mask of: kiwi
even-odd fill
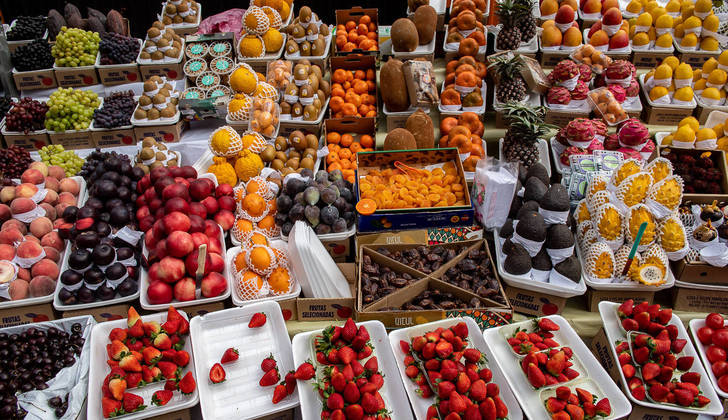
[[[271,168],[272,168],[279,171],[284,168],[284,163],[282,160],[278,159],[274,159],[271,163]]]
[[[270,145],[268,145],[260,154],[261,159],[265,162],[270,162],[274,159],[276,150],[274,146]]]
[[[307,145],[308,148],[311,148],[315,150],[318,148],[319,140],[315,135],[311,134],[306,134],[305,138]]]
[[[291,105],[288,103],[284,101],[280,103],[280,113],[284,115],[286,114],[290,114],[291,112]]]
[[[152,137],[145,137],[142,142],[142,147],[145,148],[149,148],[154,146],[157,144],[156,140]]]
[[[307,148],[303,151],[302,155],[304,158],[309,157],[315,158],[316,156],[316,150],[312,148]]]
[[[286,151],[288,148],[288,141],[285,137],[281,136],[278,136],[274,143],[276,152],[277,151]]]
[[[300,161],[299,158],[290,158],[285,164],[285,166],[294,170],[298,169],[300,165]]]
[[[305,138],[305,134],[299,130],[294,130],[289,136],[288,141],[297,151],[301,151],[305,149],[307,145]]]
[[[288,159],[294,159],[292,158],[299,159],[300,161],[301,155],[302,154],[298,151],[294,150],[290,150],[288,155]]]
[[[318,111],[316,107],[312,104],[313,105],[308,105],[304,107],[303,114],[303,120],[306,121],[315,121],[318,117]]]
[[[310,56],[311,54],[311,43],[308,41],[304,41],[304,42],[300,44],[300,52],[301,56]]]
[[[275,153],[275,159],[284,162],[287,160],[287,156],[286,156],[285,152],[279,151]]]
[[[299,103],[297,103],[292,106],[291,113],[292,117],[301,117],[303,113],[303,108],[301,104]]]
[[[313,170],[314,164],[314,160],[310,157],[304,157],[300,162],[300,167]]]

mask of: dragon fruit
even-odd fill
[[[613,80],[618,80],[625,79],[636,74],[636,70],[634,66],[629,62],[625,60],[616,60],[609,64],[606,69],[605,72],[606,77]]]
[[[587,147],[595,137],[596,131],[591,121],[585,118],[577,118],[568,123],[565,128],[565,135],[567,140],[571,146],[580,147]]]
[[[652,140],[648,139],[644,144],[642,148],[642,149],[639,151],[645,161],[646,160],[651,156],[655,149],[655,144]]]
[[[578,80],[574,90],[571,91],[571,100],[585,100],[588,94],[589,89],[586,83],[582,80]]]
[[[603,144],[605,149],[614,151],[619,149],[620,147],[618,134],[614,133],[607,135],[606,137]]]
[[[547,104],[558,104],[565,105],[569,104],[571,99],[571,95],[569,91],[564,87],[557,86],[549,89],[547,96]]]
[[[605,148],[602,142],[595,138],[589,145],[586,150],[591,153],[592,152],[596,150],[604,150]]]
[[[555,140],[559,143],[565,146],[569,146],[568,139],[567,141],[566,135],[566,131],[564,127],[563,127],[556,133],[555,138]]]
[[[635,78],[633,77],[630,83],[629,87],[626,88],[625,91],[627,97],[637,97],[639,94],[639,84]]]
[[[591,80],[593,74],[592,71],[591,66],[585,63],[582,63],[578,65],[579,73],[580,71],[579,80],[580,80],[588,84]]]
[[[573,61],[569,60],[561,60],[555,67],[551,73],[554,81],[558,83],[567,81],[575,77],[579,76],[580,73],[578,65]]]
[[[624,157],[625,161],[627,159],[634,158],[632,159],[642,160],[642,156],[639,151],[633,149],[628,147],[622,147],[618,149],[617,150],[617,151],[622,153]]]
[[[626,99],[626,92],[624,88],[620,85],[616,84],[611,84],[607,86],[609,87],[608,88],[612,93],[615,98],[620,104],[624,102]]]
[[[624,146],[638,146],[644,143],[649,137],[649,132],[646,126],[638,119],[634,118],[631,118],[625,121],[618,131],[620,144]]]
[[[587,154],[586,150],[578,147],[570,146],[565,149],[560,155],[560,160],[562,164],[566,166],[570,166],[569,156],[574,155],[583,154]]]
[[[607,126],[602,119],[593,119],[589,120],[591,121],[595,128],[596,135],[599,136],[603,137],[603,138],[607,136]]]

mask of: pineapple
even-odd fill
[[[523,7],[516,20],[521,33],[521,42],[527,43],[532,40],[537,33],[537,24],[536,19],[533,15],[532,10],[534,6],[533,0],[516,0],[516,3],[522,5]]]
[[[554,127],[544,123],[546,108],[542,106],[534,107],[521,105],[514,103],[507,103],[504,107],[505,119],[509,125],[504,137],[503,148],[503,154],[506,161],[514,162],[520,161],[527,169],[539,160],[538,140],[545,137]]]
[[[498,5],[496,12],[502,25],[501,29],[496,38],[496,48],[500,50],[515,50],[519,48],[522,37],[522,35],[518,20],[523,11],[523,5],[519,2],[512,0],[502,0]]]
[[[527,85],[521,74],[522,63],[517,55],[509,59],[505,57],[499,57],[489,66],[495,69],[496,73],[495,77],[497,81],[496,88],[496,99],[503,104],[510,102],[519,102],[525,99],[527,94]]]

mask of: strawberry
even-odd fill
[[[161,350],[166,350],[171,349],[172,346],[171,341],[169,337],[166,333],[161,333],[157,334],[153,341],[153,346]]]
[[[553,420],[570,420],[570,416],[565,410],[554,414],[551,418]]]
[[[130,340],[128,340],[127,344],[129,348],[129,350],[137,351],[141,351],[143,349],[144,345],[143,341],[134,339],[134,342],[130,342]]]
[[[491,381],[492,377],[492,371],[487,368],[483,368],[478,371],[478,376],[482,379],[487,383]]]
[[[257,312],[259,313],[254,313],[251,318],[248,325],[249,328],[257,328],[261,327],[265,324],[267,319],[265,314],[261,312]]]
[[[568,379],[569,380],[573,379],[579,376],[579,372],[571,368],[566,368],[563,372],[563,373]]]
[[[617,311],[619,318],[629,318],[632,314],[634,306],[634,302],[633,299],[628,299],[622,303],[617,309]]]
[[[703,395],[698,395],[694,404],[695,405],[698,407],[703,407],[709,404],[711,400]]]
[[[374,384],[375,384],[377,390],[381,389],[383,387],[384,383],[383,377],[382,375],[377,373],[370,376],[369,381]]]
[[[352,343],[351,342],[357,334],[358,331],[354,321],[350,318],[348,318],[345,323],[341,329],[341,338],[348,343]]]
[[[650,317],[649,313],[645,312],[640,312],[634,316],[634,320],[636,321],[638,325],[640,330],[646,331],[648,327],[651,320]]]
[[[667,353],[670,351],[671,347],[671,341],[668,339],[661,340],[659,339],[655,339],[654,342],[653,352],[658,355]]]
[[[676,339],[672,341],[672,343],[670,349],[673,353],[677,354],[681,353],[681,352],[687,343],[687,339]]]
[[[687,371],[690,369],[694,362],[694,357],[692,356],[683,356],[677,359],[677,369],[683,371]]]
[[[482,355],[480,351],[477,349],[473,348],[469,348],[464,350],[463,355],[465,359],[469,362],[474,363],[478,363],[481,359]]]
[[[135,388],[139,386],[143,386],[142,380],[143,378],[141,373],[128,373],[125,378],[127,382],[127,389]]]
[[[557,351],[553,356],[549,358],[546,364],[546,370],[552,375],[556,376],[563,371],[566,367],[566,354],[562,351]]]
[[[360,403],[365,413],[372,414],[376,413],[378,410],[378,403],[376,399],[372,393],[363,393],[361,397]]]
[[[644,365],[641,372],[644,380],[648,381],[655,378],[659,375],[661,370],[659,366],[655,363],[650,362]]]
[[[125,392],[127,388],[127,383],[125,379],[121,378],[114,378],[109,381],[108,387],[113,397],[117,400],[121,401]]]
[[[483,420],[495,420],[497,413],[495,402],[492,398],[486,398],[479,406],[479,410]]]
[[[167,379],[177,379],[181,373],[179,368],[176,364],[169,362],[164,361],[160,361],[157,365],[161,372],[163,376]]]
[[[176,391],[178,388],[178,386],[177,381],[173,380],[167,380],[165,383],[164,390],[172,391]]]
[[[451,381],[444,380],[437,383],[437,394],[440,399],[448,399],[453,391],[455,391],[455,386]]]
[[[450,329],[446,329],[448,330],[444,330],[441,335],[441,338],[448,342],[452,343],[454,340],[455,335],[453,331]]]
[[[539,329],[545,331],[557,331],[560,329],[559,325],[554,322],[551,319],[547,318],[543,318],[539,319],[538,324],[537,324]]]
[[[188,352],[184,350],[179,350],[181,351],[177,351],[173,359],[174,363],[176,363],[178,366],[183,367],[187,366],[190,360],[190,356]]]
[[[147,407],[142,403],[144,403],[144,399],[137,395],[130,393],[125,392],[123,395],[122,404],[123,408],[126,413],[130,413],[143,410]]]
[[[469,397],[476,402],[480,402],[490,395],[488,393],[488,388],[486,384],[483,380],[479,379],[471,383],[469,393]]]
[[[374,356],[367,360],[367,361],[364,365],[364,369],[367,373],[372,374],[378,371],[378,360],[376,356]]]
[[[355,336],[351,343],[351,347],[356,351],[360,351],[366,344],[366,340],[362,337],[358,335],[356,336]]]
[[[263,372],[267,372],[272,369],[277,367],[276,361],[275,360],[272,354],[271,354],[261,362],[261,368]]]
[[[638,386],[630,390],[631,393],[634,398],[640,401],[644,401],[646,397],[646,394],[644,386]]]
[[[272,404],[276,404],[285,398],[288,394],[286,387],[284,384],[280,384],[275,387],[272,399]]]
[[[424,336],[418,336],[412,339],[412,349],[417,352],[421,352],[427,341]]]
[[[450,395],[449,402],[449,408],[451,412],[460,413],[464,413],[467,408],[467,405],[465,401],[464,397],[457,393],[457,391],[453,391]]]
[[[675,389],[673,392],[675,396],[675,402],[679,405],[687,407],[692,405],[695,398],[692,392],[686,389]]]
[[[667,325],[670,321],[672,318],[672,309],[668,308],[665,308],[661,309],[657,312],[656,321],[663,325]]]
[[[459,337],[463,339],[467,338],[469,333],[468,328],[466,323],[461,321],[452,327],[451,327],[454,333]]]
[[[326,354],[326,359],[328,362],[328,364],[335,364],[339,362],[338,353],[339,352],[335,349],[329,349],[327,356]]]
[[[340,363],[345,365],[351,363],[356,357],[356,353],[350,348],[352,347],[344,346],[338,349],[338,358]]]
[[[122,415],[123,411],[122,407],[122,403],[113,398],[103,397],[102,400],[102,412],[104,418],[108,418],[117,416]]]
[[[572,404],[567,404],[566,409],[567,412],[572,420],[583,420],[584,418],[584,411],[580,406]]]
[[[649,358],[649,348],[645,347],[638,347],[640,348],[636,348],[633,352],[633,358],[636,363],[641,365],[646,364]]]
[[[480,379],[477,373],[477,369],[476,368],[472,368],[466,367],[466,368],[465,372],[469,379],[470,379],[471,383],[476,381]]]
[[[149,368],[151,373],[151,375],[154,379],[155,381],[164,379],[164,377],[162,373],[160,368],[157,366],[153,366]]]
[[[294,375],[297,380],[308,380],[312,378],[315,374],[315,370],[312,364],[308,361],[301,364],[296,370]]]
[[[545,403],[546,410],[550,413],[556,413],[564,410],[566,406],[566,402],[560,399],[553,397],[549,397]]]
[[[439,358],[444,359],[451,355],[453,352],[453,347],[451,343],[445,341],[441,341],[436,344],[435,348],[435,352]]]
[[[344,413],[345,411],[345,418],[348,420],[362,420],[364,417],[364,411],[361,405],[357,404],[351,404],[345,408]]]
[[[152,337],[161,332],[161,327],[158,322],[154,321],[150,321],[148,322],[144,322],[143,324],[143,328],[146,336],[151,337]]]
[[[462,372],[460,372],[457,377],[455,383],[456,386],[456,390],[461,394],[465,394],[470,388],[471,384],[471,382],[466,373]]]
[[[429,360],[434,358],[435,356],[435,346],[436,346],[434,342],[430,342],[428,341],[425,345],[422,350],[422,358],[425,360]]]
[[[209,372],[209,378],[212,383],[215,384],[223,382],[226,380],[226,373],[222,365],[216,362],[211,368]]]
[[[586,402],[592,402],[593,400],[593,395],[588,391],[584,389],[580,388],[576,387],[578,388],[575,388],[576,395],[578,396],[579,400],[582,404]]]
[[[370,340],[370,336],[368,331],[366,327],[362,325],[361,327],[360,325],[357,331],[357,337],[361,337],[365,342]]]
[[[568,387],[564,386],[560,386],[555,389],[556,397],[557,399],[564,401],[568,401],[568,400],[571,395],[571,391]]]
[[[417,377],[420,373],[419,369],[414,365],[409,365],[405,370],[406,375],[410,378],[413,378]]]
[[[284,383],[286,390],[287,394],[290,395],[295,391],[296,384],[297,384],[295,376],[295,372],[292,370],[285,375],[284,379]]]
[[[107,345],[107,354],[111,359],[119,361],[124,355],[130,351],[128,347],[120,340],[112,340],[111,344]]]
[[[534,388],[538,388],[543,387],[546,383],[546,379],[542,371],[533,363],[529,363],[527,367],[527,377],[529,382]]]
[[[481,420],[482,418],[479,412],[478,406],[476,405],[469,405],[466,410],[464,414],[463,420]]]
[[[146,383],[150,383],[154,381],[154,378],[149,367],[145,365],[142,365],[142,373],[141,371],[142,376],[142,380]]]
[[[196,387],[196,383],[194,378],[192,372],[187,372],[187,374],[179,381],[178,386],[181,392],[186,395],[190,394],[194,391]]]
[[[265,373],[259,381],[259,385],[263,387],[270,386],[276,384],[280,380],[280,376],[277,368],[273,368]]]
[[[591,402],[587,402],[583,403],[582,408],[584,409],[584,413],[587,418],[594,418],[596,415],[596,406]]]
[[[142,321],[139,319],[132,325],[128,328],[127,333],[128,335],[132,337],[139,338],[143,337],[145,333],[144,330]]]
[[[624,352],[629,352],[629,343],[625,341],[618,341],[615,350],[617,354],[620,354]]]
[[[235,348],[231,347],[231,348],[226,349],[221,359],[220,363],[224,364],[232,362],[238,360],[239,356],[238,350]]]
[[[657,383],[650,387],[648,392],[650,396],[654,401],[661,402],[665,402],[669,392],[668,388],[661,384]]]
[[[674,354],[672,353],[668,353],[663,355],[662,359],[662,363],[664,366],[668,366],[674,369],[678,368],[677,367],[677,360]]]
[[[360,398],[360,392],[357,386],[352,382],[348,382],[345,386],[342,394],[345,401],[350,404],[358,402]]]
[[[631,363],[632,361],[631,355],[628,352],[624,352],[620,354],[619,353],[618,360],[620,366]]]
[[[169,335],[171,335],[176,334],[179,328],[180,324],[179,320],[174,319],[170,320],[169,319],[160,327]]]
[[[339,410],[344,408],[344,400],[341,394],[337,393],[333,393],[327,398],[326,403],[326,405],[329,409],[334,410]]]
[[[695,396],[699,395],[700,391],[697,385],[697,384],[692,383],[688,382],[676,382],[676,387],[680,389],[685,389],[689,391]]]
[[[636,320],[635,320],[631,318],[623,318],[621,322],[622,327],[627,331],[635,331],[639,329],[639,325]]]
[[[668,333],[669,339],[672,340],[676,339],[678,335],[678,329],[676,325],[671,324],[666,326],[666,328],[665,328]]]
[[[609,398],[603,398],[597,402],[595,406],[596,408],[596,414],[602,416],[606,417],[610,415],[611,415],[611,405],[608,399]]]
[[[162,357],[162,353],[157,349],[153,347],[147,347],[142,350],[142,352],[144,363],[148,365],[152,365],[158,362]]]
[[[141,365],[136,357],[132,354],[128,354],[122,358],[119,363],[119,367],[123,369],[128,372],[141,372]]]
[[[666,383],[670,381],[672,377],[674,370],[673,368],[666,366],[663,365],[660,369],[660,373],[657,378],[657,380],[663,383]]]
[[[621,366],[623,375],[627,380],[635,376],[636,370],[633,364],[625,364]]]
[[[366,345],[362,350],[358,352],[356,357],[358,361],[366,358],[370,356],[373,352],[373,348],[369,345]]]
[[[169,390],[157,390],[152,396],[151,402],[155,405],[160,406],[166,405],[169,400],[173,397],[173,392]]]

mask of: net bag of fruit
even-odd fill
[[[678,176],[670,175],[650,187],[645,202],[654,215],[659,221],[675,214],[682,200],[683,194],[683,182],[682,178]]]
[[[647,226],[642,236],[638,246],[638,251],[644,251],[657,240],[657,228],[654,216],[646,205],[642,204],[638,204],[629,208],[624,219],[624,229],[626,242],[630,244],[634,243],[641,224],[646,222]]]
[[[611,283],[614,277],[615,259],[612,249],[604,242],[594,242],[589,248],[585,256],[586,268],[586,274],[592,281],[600,283]]]
[[[642,169],[642,162],[632,158],[623,161],[612,173],[612,176],[609,184],[607,188],[612,191],[616,191],[621,182],[630,176],[640,172]]]
[[[222,126],[214,131],[209,137],[208,142],[210,149],[216,156],[225,157],[235,157],[243,148],[243,143],[239,134],[230,126]]]

